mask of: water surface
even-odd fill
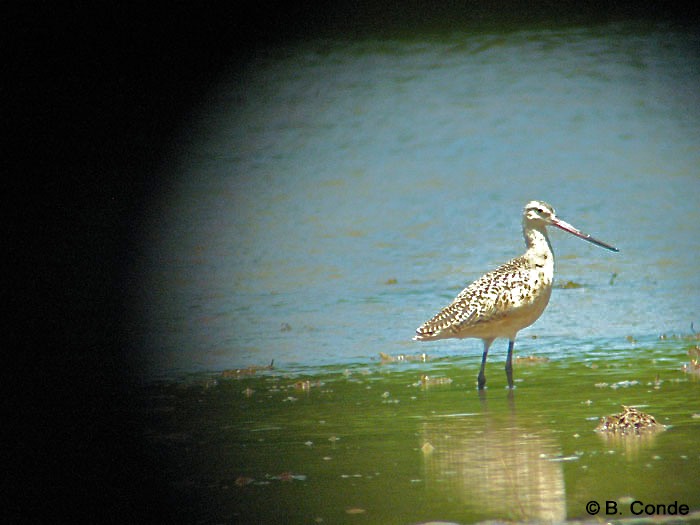
[[[619,514],[602,518],[624,520],[635,518],[631,502],[687,505],[691,514],[673,517],[700,524],[700,494],[697,489],[700,454],[697,450],[699,381],[678,371],[677,342],[641,347],[645,356],[631,364],[628,358],[612,359],[590,352],[581,359],[564,359],[535,365],[515,364],[516,391],[504,390],[505,375],[499,367],[486,391],[479,396],[474,386],[478,359],[441,358],[427,363],[381,364],[375,361],[363,366],[266,371],[226,378],[216,375],[189,375],[181,381],[152,384],[145,393],[146,443],[167,465],[165,472],[177,514],[202,523],[416,523],[441,520],[463,524],[492,520],[546,523],[592,519],[585,506],[595,500],[605,509],[608,501],[619,505]],[[667,429],[638,436],[602,435],[594,431],[600,418],[621,411],[621,404],[636,406],[655,417]],[[421,383],[421,376],[427,373],[434,383]]]
[[[269,52],[222,81],[201,117],[183,136],[182,152],[169,185],[154,205],[144,260],[138,328],[147,349],[144,366],[150,373],[243,366],[276,360],[278,364],[354,362],[383,351],[407,351],[412,331],[474,278],[523,251],[520,223],[522,206],[532,198],[550,201],[565,220],[621,248],[621,254],[609,253],[558,231],[552,234],[559,282],[575,281],[583,288],[556,292],[543,319],[522,333],[525,347],[528,334],[548,336],[548,349],[565,353],[567,345],[688,330],[692,321],[699,325],[700,283],[696,261],[700,259],[699,214],[697,205],[700,126],[697,91],[700,72],[694,36],[661,28],[643,31],[624,26],[488,35],[457,34],[437,41],[317,41]],[[478,350],[479,342],[442,342],[429,350],[448,353]],[[279,333],[285,322],[293,331]]]

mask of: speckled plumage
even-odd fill
[[[506,369],[509,385],[512,389],[512,355],[513,345],[517,332],[535,322],[546,308],[550,298],[554,271],[554,257],[545,226],[554,225],[575,235],[613,251],[617,249],[580,232],[572,226],[556,217],[554,209],[548,204],[541,201],[531,201],[525,207],[523,214],[523,232],[527,248],[524,254],[485,274],[466,288],[447,306],[416,330],[415,340],[422,341],[449,338],[481,338],[485,344],[478,384],[480,389],[485,385],[484,367],[488,350],[494,339],[505,336],[510,340]]]
[[[481,277],[466,288],[447,306],[417,330],[415,340],[474,337],[508,337],[535,321],[543,311],[549,299],[553,274],[553,265],[537,266],[531,259],[524,255],[508,262]]]

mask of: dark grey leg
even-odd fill
[[[510,340],[509,343],[506,363],[505,368],[509,390],[514,388],[513,384],[512,365],[512,356],[514,344],[514,340]]]
[[[483,340],[484,348],[480,370],[478,377],[478,389],[483,390],[486,382],[485,373],[485,366],[489,349],[493,341],[493,339],[488,340]]]

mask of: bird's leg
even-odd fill
[[[485,373],[485,366],[489,349],[494,339],[483,339],[484,348],[480,370],[478,377],[478,389],[483,390],[486,382]]]
[[[512,356],[514,344],[514,339],[510,339],[509,342],[507,357],[505,368],[507,379],[509,390],[514,388],[513,384],[512,365]]]

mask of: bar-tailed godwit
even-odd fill
[[[527,248],[524,254],[487,273],[461,291],[453,301],[416,330],[415,340],[421,341],[450,338],[482,338],[484,348],[478,380],[478,389],[483,389],[486,383],[485,366],[489,349],[495,339],[501,337],[510,339],[505,369],[509,388],[513,389],[512,366],[512,353],[517,332],[535,322],[541,315],[550,300],[554,270],[554,257],[547,233],[546,227],[552,225],[599,246],[617,252],[617,248],[585,234],[566,222],[556,217],[554,209],[547,203],[540,201],[530,201],[525,207],[523,213],[523,233]]]

